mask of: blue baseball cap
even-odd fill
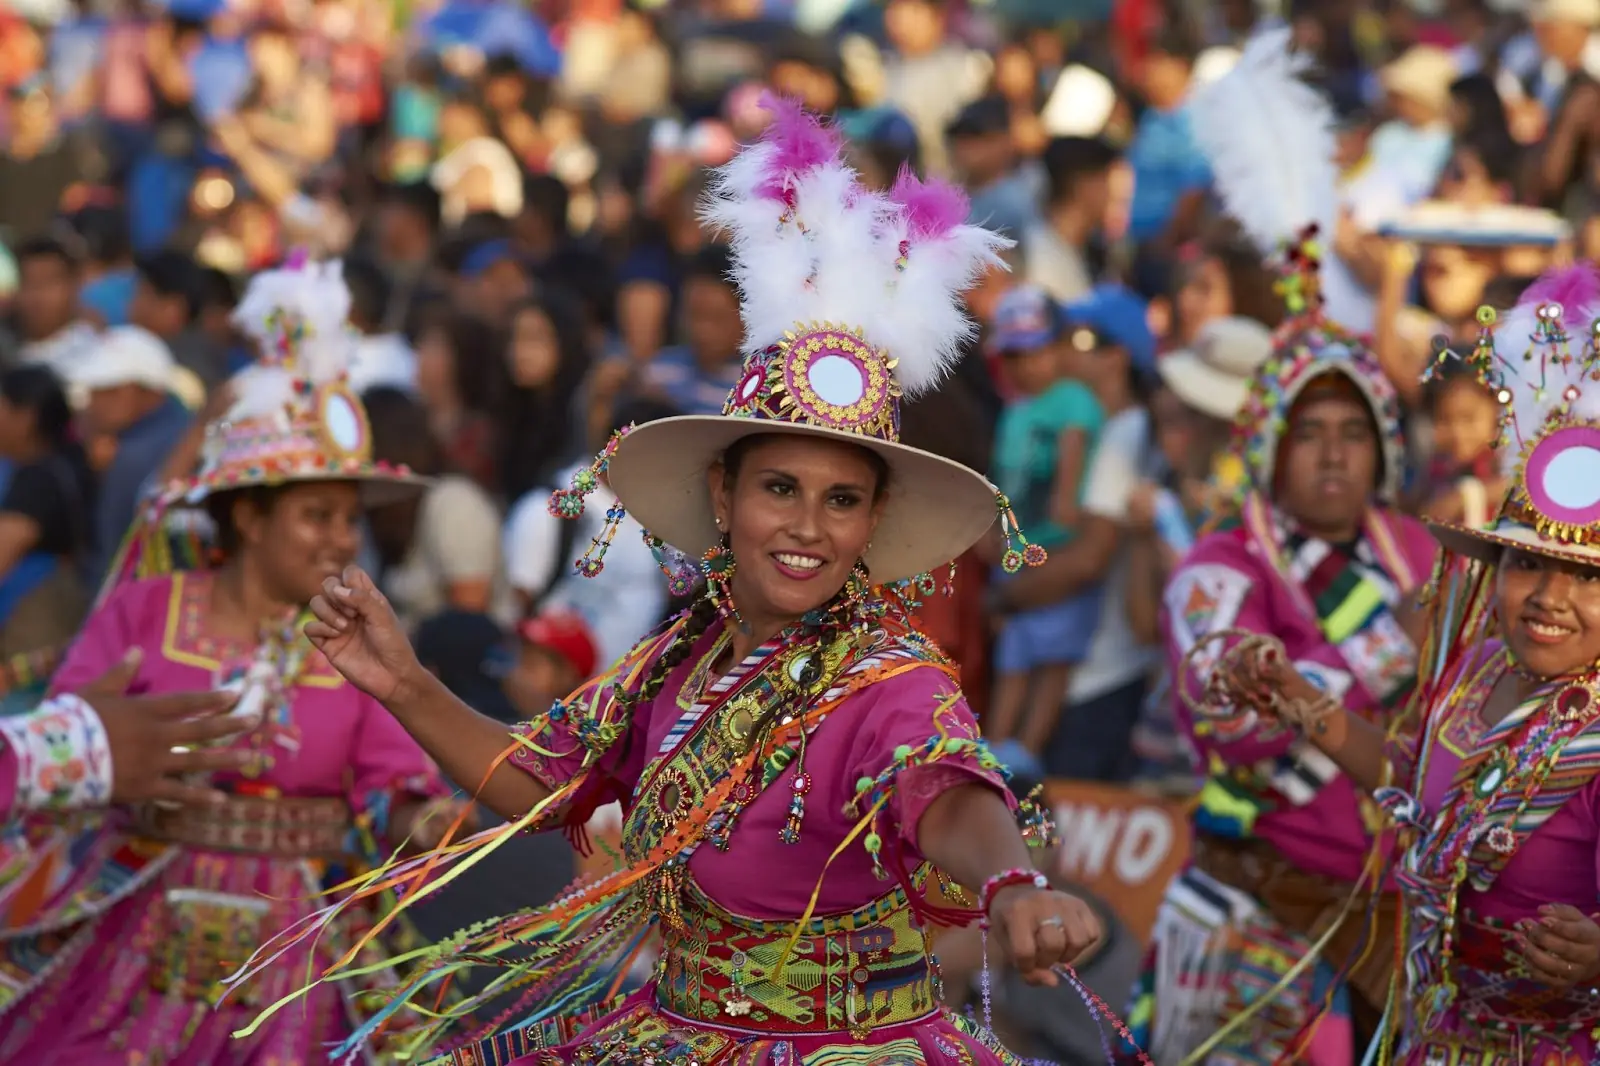
[[[1063,323],[1061,308],[1042,288],[1028,283],[1014,287],[1002,295],[996,307],[989,342],[992,352],[1002,355],[1036,349],[1056,339],[1062,333]]]
[[[1133,367],[1141,373],[1154,373],[1156,366],[1156,339],[1149,326],[1146,302],[1124,286],[1108,284],[1095,287],[1088,296],[1068,304],[1063,308],[1063,318],[1069,327],[1087,328],[1096,334],[1098,341],[1122,347],[1128,353]]]
[[[458,271],[463,278],[476,278],[502,261],[518,261],[509,239],[500,238],[486,241],[475,246],[464,256]]]

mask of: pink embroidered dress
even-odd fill
[[[626,811],[619,871],[599,883],[579,887],[550,907],[466,930],[422,955],[410,981],[338,1053],[351,1052],[446,975],[511,954],[502,985],[523,993],[492,1018],[481,1013],[490,996],[462,1002],[419,1035],[418,1048],[444,1038],[442,1065],[695,1061],[705,1066],[799,1063],[868,1051],[876,1062],[1014,1064],[990,1033],[944,1009],[929,923],[971,920],[970,901],[930,879],[916,842],[917,823],[935,796],[973,782],[1006,794],[999,766],[982,745],[949,663],[920,636],[891,621],[864,633],[795,626],[717,678],[710,671],[731,636],[719,621],[699,637],[653,699],[630,710],[613,698],[613,687],[642,675],[687,623],[680,621],[627,656],[617,669],[524,726],[510,762],[554,791],[552,797],[501,836],[536,825],[581,827],[597,806],[619,799]],[[662,950],[649,984],[620,1000],[611,994],[626,964],[655,931]]]
[[[909,633],[903,641],[883,637],[867,656],[855,651],[832,690],[843,693],[799,741],[766,760],[759,779],[744,783],[710,813],[709,839],[675,855],[669,875],[646,888],[660,912],[664,947],[653,981],[608,1012],[540,1020],[527,1052],[547,1043],[561,1062],[588,1062],[611,1044],[616,1062],[650,1048],[688,1053],[702,1063],[794,1063],[849,1046],[880,1060],[996,1063],[1013,1059],[943,1007],[922,893],[936,889],[913,883],[910,875],[921,863],[915,827],[930,801],[947,789],[975,781],[1006,794],[997,766],[974,741],[977,728],[947,666]],[[796,655],[778,640],[758,650],[696,698],[710,660],[724,648],[727,635],[720,623],[699,640],[657,697],[632,720],[626,735],[587,771],[592,796],[622,797],[626,814],[624,848],[631,860],[711,801],[709,796],[775,691],[767,675]],[[528,740],[556,757],[523,749],[512,762],[557,790],[584,775],[583,718],[573,715],[526,726]],[[881,793],[879,811],[859,830],[874,792]],[[803,798],[803,815],[792,819],[796,795]],[[466,1064],[478,1049],[468,1049],[454,1060]],[[549,1050],[525,1065],[552,1062]],[[798,827],[792,843],[784,841],[786,827]]]
[[[216,779],[234,798],[217,810],[117,810],[67,823],[28,820],[25,839],[7,846],[0,889],[7,926],[0,949],[0,1061],[145,1066],[302,1064],[322,1060],[326,1045],[350,1031],[348,989],[329,984],[314,990],[303,1009],[285,1013],[244,1041],[230,1038],[267,1004],[297,988],[306,967],[323,968],[356,927],[337,929],[322,945],[296,952],[273,979],[220,1000],[222,979],[244,962],[263,940],[317,910],[324,882],[386,837],[388,814],[398,802],[440,794],[444,788],[433,764],[380,705],[354,690],[306,645],[286,658],[299,663],[282,704],[252,736],[236,741],[260,751],[259,774]],[[54,690],[70,690],[100,676],[134,645],[145,651],[132,692],[204,691],[250,668],[260,650],[207,635],[210,575],[198,573],[126,584],[93,614],[54,681]]]
[[[1425,664],[1419,739],[1392,752],[1398,786],[1378,794],[1408,841],[1398,876],[1405,904],[1404,979],[1386,1028],[1405,1066],[1580,1066],[1600,1054],[1600,989],[1548,987],[1530,969],[1515,938],[1517,923],[1539,923],[1541,905],[1567,904],[1593,916],[1600,891],[1600,666],[1579,662],[1569,675],[1531,679],[1500,636],[1521,620],[1499,618],[1499,569],[1511,550],[1542,567],[1547,559],[1580,570],[1569,589],[1538,600],[1564,621],[1590,598],[1600,563],[1600,479],[1592,461],[1600,434],[1600,353],[1591,339],[1600,320],[1600,273],[1590,264],[1548,272],[1509,312],[1479,311],[1483,335],[1467,364],[1503,403],[1501,469],[1511,486],[1493,522],[1485,527],[1434,525],[1445,559],[1432,608],[1431,657]],[[1523,672],[1523,701],[1491,726],[1482,713],[1495,687],[1512,669]]]
[[[1400,1061],[1411,1066],[1578,1066],[1595,1060],[1600,1001],[1593,989],[1553,990],[1531,980],[1519,962],[1514,936],[1518,922],[1539,920],[1541,905],[1564,903],[1591,914],[1600,888],[1600,733],[1591,713],[1564,725],[1560,702],[1585,712],[1595,696],[1583,686],[1548,686],[1490,728],[1481,717],[1485,699],[1510,665],[1499,641],[1487,641],[1464,659],[1441,686],[1411,770],[1418,803],[1395,791],[1388,798],[1421,833],[1407,853],[1399,878],[1406,895],[1412,937],[1407,956],[1408,1004]],[[1538,764],[1559,740],[1559,762],[1546,772]],[[1519,810],[1522,787],[1537,780],[1532,801]],[[1458,880],[1456,864],[1464,860],[1466,877]]]

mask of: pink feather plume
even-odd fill
[[[1600,310],[1600,269],[1588,262],[1580,262],[1571,266],[1554,269],[1548,272],[1526,290],[1518,304],[1525,305],[1538,305],[1554,302],[1560,304],[1566,313],[1566,322],[1576,322],[1576,317],[1583,309]]]
[[[782,199],[790,186],[793,177],[818,166],[837,161],[841,150],[841,139],[836,130],[823,124],[816,116],[806,111],[800,102],[770,93],[763,93],[760,105],[774,117],[762,136],[762,142],[774,148],[768,165],[770,173],[758,190],[759,195],[775,199]]]
[[[936,180],[923,182],[907,167],[902,167],[890,193],[890,199],[904,208],[908,227],[908,238],[914,242],[938,239],[968,220],[970,203],[965,193],[954,185]]]

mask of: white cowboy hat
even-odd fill
[[[1237,315],[1214,320],[1201,327],[1191,348],[1170,353],[1157,361],[1157,370],[1162,382],[1188,406],[1215,419],[1231,421],[1245,401],[1252,376],[1272,355],[1272,334],[1268,328],[1255,320]]]

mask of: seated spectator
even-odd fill
[[[82,449],[72,441],[72,416],[64,388],[54,372],[43,366],[22,366],[0,376],[0,457],[12,464],[13,471],[0,503],[0,658],[64,645],[75,635],[90,600],[79,569],[89,550],[93,479]]]
[[[517,628],[518,643],[515,661],[504,682],[505,692],[520,718],[527,719],[548,711],[552,703],[568,695],[593,676],[598,668],[610,666],[598,662],[596,644],[587,624],[576,614],[551,611],[523,621]]]
[[[408,630],[447,609],[487,615],[504,624],[513,613],[501,563],[499,512],[487,492],[469,478],[449,471],[441,448],[430,432],[427,415],[416,401],[398,390],[378,387],[363,396],[371,426],[374,459],[406,465],[419,474],[436,480],[420,496],[374,508],[370,514],[371,532],[383,566],[378,581]]]
[[[682,285],[682,328],[687,343],[663,350],[641,368],[639,388],[655,394],[685,414],[719,414],[740,373],[743,327],[739,312],[739,294],[730,277],[732,262],[727,247],[713,244],[695,255],[688,263]]]
[[[509,428],[502,436],[501,490],[508,499],[519,499],[528,489],[549,484],[555,473],[569,464],[575,454],[584,451],[579,392],[591,362],[579,305],[560,289],[521,303],[512,314],[504,362],[504,378],[497,396],[500,426]]]
[[[169,349],[176,362],[197,376],[207,389],[225,380],[228,374],[228,351],[220,348],[197,327],[203,303],[202,285],[199,269],[190,258],[178,252],[165,251],[139,258],[136,262],[137,279],[129,311],[129,323],[159,338]]]
[[[1109,143],[1098,138],[1064,137],[1051,141],[1042,158],[1047,180],[1044,217],[1023,231],[1021,242],[1028,280],[1040,286],[1056,301],[1071,301],[1087,295],[1100,272],[1092,261],[1100,251],[1110,206],[1113,169],[1119,165],[1120,155]]]
[[[495,490],[499,483],[494,422],[490,418],[492,383],[498,379],[486,357],[503,347],[498,331],[480,319],[469,315],[445,313],[431,317],[418,331],[416,343],[418,396],[426,414],[432,437],[442,444],[445,464],[465,474],[486,489]]]
[[[186,433],[192,420],[190,404],[199,404],[202,391],[194,376],[177,365],[170,350],[160,338],[135,325],[111,329],[71,370],[67,380],[75,403],[82,403],[82,425],[92,463],[100,471],[100,489],[95,507],[90,550],[85,573],[91,587],[97,588],[134,517],[145,488]]]
[[[385,327],[385,314],[391,298],[391,287],[381,268],[369,259],[350,259],[344,263],[344,278],[351,294],[350,324],[360,336],[350,365],[349,386],[359,394],[376,387],[389,387],[412,394],[417,390],[418,379],[417,356],[402,333]]]
[[[1037,223],[1038,184],[1034,171],[1021,167],[1013,138],[1011,112],[1004,98],[990,95],[965,106],[946,130],[951,164],[955,174],[971,194],[971,221],[1016,239]]]
[[[64,374],[68,364],[83,354],[96,341],[93,328],[79,318],[80,298],[80,273],[78,264],[62,243],[52,239],[42,238],[21,244],[14,253],[18,275],[11,325],[18,345],[19,361],[46,365]]]
[[[1423,515],[1431,520],[1483,526],[1497,510],[1508,486],[1498,473],[1494,444],[1499,436],[1502,409],[1492,394],[1464,364],[1453,360],[1440,365],[1441,373],[1423,390],[1433,437],[1433,454],[1422,490]]]

